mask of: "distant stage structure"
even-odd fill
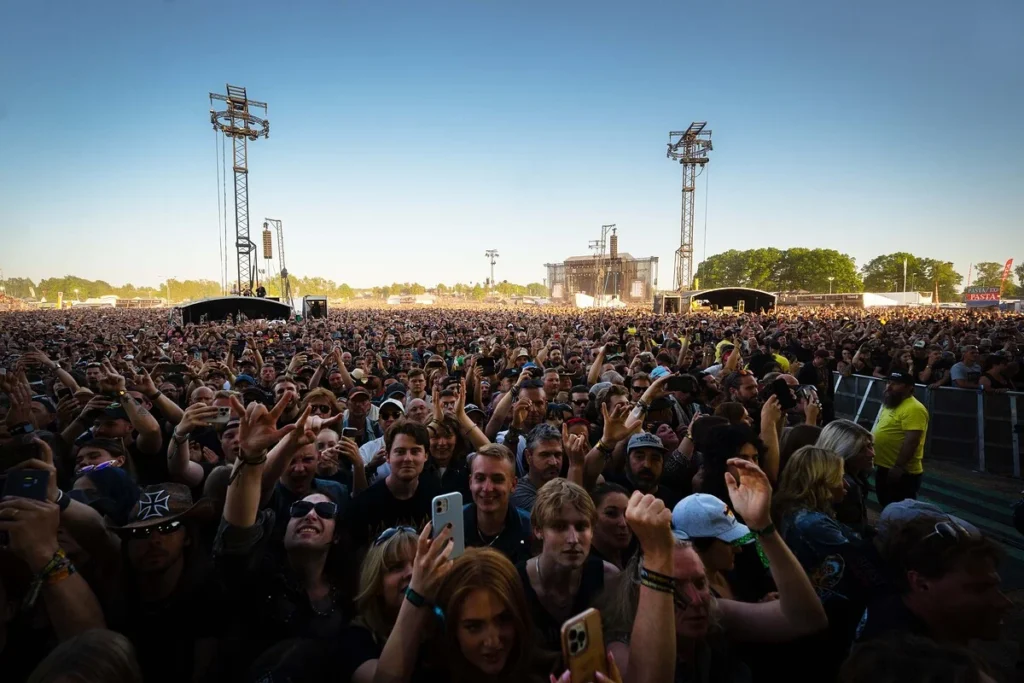
[[[556,304],[595,306],[641,305],[652,303],[657,286],[658,257],[636,258],[629,254],[619,252],[616,225],[606,225],[602,227],[601,239],[589,242],[594,255],[573,256],[560,263],[547,263],[547,284],[551,301]]]

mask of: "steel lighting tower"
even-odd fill
[[[675,254],[674,289],[681,290],[692,286],[693,266],[694,191],[696,178],[699,174],[697,170],[708,163],[707,153],[712,150],[711,130],[705,130],[706,122],[693,122],[686,131],[673,131],[669,133],[667,157],[678,161],[683,167],[682,200],[680,245]]]
[[[269,137],[269,120],[250,114],[250,108],[262,109],[265,117],[267,109],[266,103],[248,100],[245,88],[227,84],[227,96],[210,92],[210,119],[215,130],[222,132],[233,141],[233,160],[236,219],[236,239],[238,288],[241,295],[247,287],[249,293],[253,293],[256,280],[256,260],[253,256],[257,246],[249,239],[247,145],[248,141],[254,141],[259,137]],[[226,102],[228,108],[222,112],[214,109],[214,100]]]
[[[485,252],[485,256],[489,259],[490,265],[490,284],[492,291],[495,285],[494,274],[494,267],[496,263],[496,259],[500,256],[497,249],[490,249]]]
[[[288,271],[285,265],[285,257],[283,245],[283,232],[282,221],[278,219],[265,218],[263,224],[264,230],[269,230],[269,226],[273,226],[276,230],[278,241],[279,271],[280,281],[279,288],[281,301],[291,307],[292,305],[292,298]]]

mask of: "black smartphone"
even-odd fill
[[[618,350],[618,344],[611,342],[605,345],[605,351],[606,355],[615,354]]]
[[[235,358],[240,359],[245,350],[247,343],[245,338],[241,338],[235,344],[232,351]]]
[[[354,439],[358,436],[358,430],[354,428],[344,428],[342,431],[342,436]]]
[[[42,501],[47,500],[47,492],[50,474],[48,471],[29,469],[16,469],[8,472],[4,484],[2,496],[5,497],[9,496],[27,498]]]
[[[479,359],[477,363],[482,369],[483,373],[486,375],[490,375],[494,374],[495,370],[495,362],[493,358],[485,356]]]
[[[771,386],[771,390],[774,395],[778,397],[779,403],[783,411],[787,411],[796,407],[797,401],[790,387],[785,380],[780,378],[775,380]]]
[[[698,393],[695,380],[692,376],[686,375],[676,375],[669,378],[666,383],[666,387],[668,391],[676,391],[684,393],[694,394]]]

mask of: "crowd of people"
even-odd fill
[[[974,639],[996,639],[1011,604],[999,588],[1000,547],[967,522],[917,499],[930,415],[914,397],[915,384],[999,392],[1024,386],[1024,318],[982,311],[786,309],[755,314],[696,312],[679,315],[539,308],[333,309],[327,318],[296,321],[239,320],[183,326],[168,310],[62,310],[0,313],[0,477],[0,670],[3,680],[43,682],[322,681],[391,683],[552,681],[582,683],[562,625],[593,607],[600,616],[585,645],[601,648],[595,681],[738,683],[750,681],[992,681],[1000,675],[969,647]],[[835,416],[834,373],[873,375],[887,382],[883,407],[874,431]],[[435,498],[458,492],[463,500],[461,520],[433,527]]]

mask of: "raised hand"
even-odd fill
[[[529,414],[531,409],[531,403],[525,396],[518,399],[513,406],[512,427],[516,429],[522,429]]]
[[[726,461],[729,469],[724,475],[733,509],[743,518],[747,525],[756,530],[766,529],[771,523],[770,511],[772,490],[767,476],[757,465],[740,458],[733,458]]]
[[[47,356],[44,352],[36,350],[26,353],[21,359],[33,362],[48,368],[54,371],[58,366],[58,364]]]
[[[202,427],[207,427],[212,425],[212,420],[218,415],[218,408],[201,402],[198,402],[191,405],[184,411],[182,419],[175,428],[175,434],[180,438]]]
[[[148,397],[156,394],[158,390],[152,378],[145,368],[140,368],[139,373],[135,375],[134,381],[137,389],[144,395]]]
[[[109,360],[104,360],[102,365],[101,374],[99,380],[99,387],[105,393],[114,393],[125,390],[126,386],[126,381],[124,377],[118,373],[112,365]]]
[[[631,407],[625,403],[618,404],[609,412],[606,405],[602,403],[601,407],[604,424],[603,434],[601,439],[607,446],[612,446],[626,438],[642,423],[642,417],[631,418]]]
[[[578,435],[569,433],[567,425],[562,424],[562,435],[563,447],[569,459],[570,466],[574,466],[583,467],[587,453],[591,450],[585,435]]]
[[[359,450],[359,447],[355,440],[348,437],[342,437],[337,446],[335,447],[346,460],[354,466],[363,466],[362,457]]]
[[[413,571],[409,586],[413,591],[431,602],[435,600],[441,581],[450,569],[453,563],[449,558],[454,546],[449,542],[451,538],[451,528],[445,527],[436,538],[431,538],[432,532],[432,524],[428,522],[419,536],[417,543],[417,549],[413,564]]]
[[[674,539],[671,528],[672,511],[665,506],[664,502],[651,495],[635,491],[629,500],[626,511],[626,519],[629,526],[638,539],[645,558],[655,556],[662,559],[668,558],[670,560],[674,545]]]
[[[778,396],[772,395],[765,403],[762,407],[761,412],[761,419],[764,424],[776,424],[782,419],[783,415]]]
[[[52,558],[59,548],[57,537],[60,516],[58,506],[51,502],[18,497],[8,497],[0,502],[0,530],[8,535],[7,549],[26,563],[33,574],[40,572]]]
[[[808,401],[806,404],[804,409],[806,424],[812,425],[816,425],[821,411],[821,404],[815,401]]]
[[[5,422],[10,427],[32,422],[31,400],[32,394],[31,389],[23,372],[19,372],[16,376],[5,376],[3,382],[0,386],[9,396],[11,404]]]
[[[295,430],[298,425],[288,425],[278,430],[277,422],[287,407],[295,398],[294,392],[288,391],[281,398],[270,412],[262,403],[256,402],[250,403],[246,409],[234,395],[230,400],[233,411],[240,416],[239,433],[240,448],[243,454],[250,458],[257,458]],[[308,408],[302,415],[308,417]],[[309,442],[316,439],[314,434]]]

